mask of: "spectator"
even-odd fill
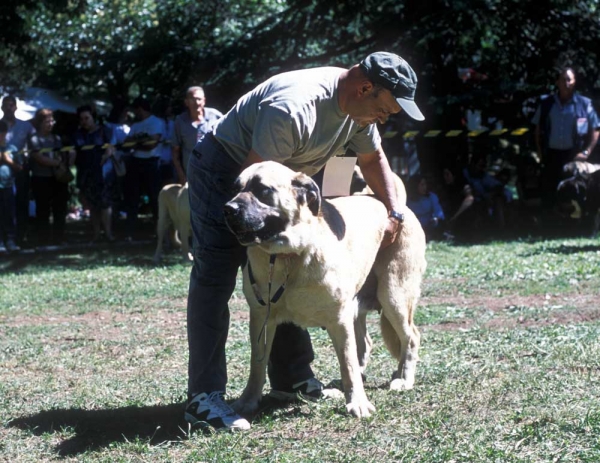
[[[74,163],[75,152],[63,153],[58,150],[62,147],[61,139],[56,135],[52,133],[54,122],[52,110],[43,108],[37,111],[33,119],[33,125],[36,131],[30,138],[29,147],[32,159],[31,164],[32,175],[31,184],[36,207],[36,234],[38,244],[52,243],[56,244],[65,243],[65,224],[69,194],[68,184],[60,182],[55,178],[54,169],[60,167],[62,162],[70,166]],[[52,215],[52,226],[50,226],[50,215]]]
[[[123,144],[130,131],[130,126],[127,124],[128,120],[129,106],[123,101],[119,100],[114,103],[110,112],[104,125],[111,129],[115,138],[117,145]]]
[[[0,119],[0,253],[13,252],[21,249],[16,243],[15,220],[15,197],[13,189],[14,185],[15,173],[22,171],[22,166],[15,159],[17,148],[13,145],[8,145],[6,141],[8,130],[8,124],[4,121]]]
[[[441,225],[445,217],[437,195],[433,192],[429,190],[427,181],[424,176],[417,174],[410,179],[408,183],[407,194],[407,206],[414,212],[422,226],[428,240],[439,237],[442,228]]]
[[[567,67],[560,70],[556,84],[557,92],[544,97],[541,101],[533,117],[532,122],[535,126],[535,139],[538,156],[543,165],[541,183],[542,181],[543,208],[548,209],[554,205],[557,185],[563,177],[562,172],[563,167],[567,162],[576,161],[586,161],[593,150],[598,140],[600,127],[600,122],[590,99],[575,92],[576,77],[573,68]]]
[[[125,142],[135,142],[132,156],[127,166],[127,171],[125,179],[125,199],[127,210],[127,240],[131,242],[137,225],[140,197],[142,191],[148,195],[150,208],[155,221],[157,217],[157,203],[159,179],[158,174],[160,151],[159,144],[163,131],[163,122],[151,113],[151,105],[144,97],[138,97],[133,101],[132,106],[136,119]]]
[[[486,158],[482,155],[472,157],[471,163],[467,167],[463,169],[463,176],[468,183],[473,194],[475,211],[477,215],[477,219],[482,219],[485,223],[492,219],[495,221],[497,226],[502,230],[505,226],[505,212],[504,208],[506,200],[505,185],[486,171]]]
[[[382,245],[388,245],[395,240],[401,218],[390,167],[383,149],[375,122],[385,123],[389,115],[405,110],[410,117],[420,120],[424,118],[414,101],[417,79],[411,67],[397,55],[381,52],[372,54],[349,69],[326,67],[295,71],[276,75],[240,98],[236,104],[195,147],[188,163],[189,194],[194,246],[194,264],[190,278],[187,321],[189,356],[188,403],[185,416],[190,424],[207,423],[216,428],[249,429],[249,423],[235,412],[223,399],[227,380],[225,347],[229,325],[228,302],[234,289],[239,268],[244,264],[246,251],[226,226],[223,214],[224,203],[232,199],[235,179],[246,166],[266,160],[279,162],[294,170],[313,176],[323,168],[331,156],[345,153],[348,148],[357,153],[359,165],[368,185],[387,208],[390,216]],[[321,397],[323,385],[315,378],[310,365],[314,356],[308,332],[292,324],[281,324],[275,330],[268,371],[273,398],[293,399],[300,393],[314,401]]]
[[[19,172],[12,172],[16,175],[14,180],[16,192],[15,202],[16,216],[16,237],[17,243],[22,245],[26,240],[29,216],[30,186],[30,165],[24,153],[28,141],[35,130],[30,122],[18,119],[15,115],[17,108],[17,99],[13,96],[7,94],[2,101],[3,121],[8,124],[8,131],[6,137],[6,143],[14,146],[17,150],[14,159],[23,167]]]
[[[194,86],[187,89],[184,103],[187,110],[177,116],[175,120],[174,135],[174,143],[172,147],[172,157],[176,171],[178,180],[181,185],[187,183],[187,165],[193,149],[202,136],[210,131],[215,122],[223,116],[218,110],[205,106],[206,100],[203,88],[198,86]]]
[[[472,209],[470,209],[474,202],[474,198],[472,192],[471,187],[461,174],[459,169],[448,167],[443,169],[443,181],[440,196],[440,202],[447,218],[445,235],[449,238],[458,237],[460,238],[471,232]]]
[[[125,141],[130,131],[130,126],[128,125],[129,107],[125,101],[118,99],[113,103],[113,106],[104,125],[111,128],[117,144],[116,149],[115,156],[123,161],[125,166],[129,165],[130,155],[129,149],[125,149],[121,146]],[[124,177],[117,177],[117,200],[113,208],[113,221],[120,216],[120,211],[125,211],[126,207],[123,196],[124,186]]]
[[[93,232],[93,242],[99,241],[101,236],[101,229],[103,229],[106,239],[110,242],[114,241],[112,230],[112,206],[118,199],[115,169],[113,163],[116,140],[110,128],[106,126],[101,126],[97,124],[95,111],[88,105],[77,107],[77,114],[79,121],[79,126],[73,137],[77,152],[75,164],[77,168],[77,186],[80,192],[80,198],[84,209],[89,209]],[[88,150],[84,147],[93,147]]]
[[[154,105],[154,113],[163,123],[163,130],[161,140],[159,147],[160,154],[159,158],[159,191],[165,185],[174,183],[176,178],[176,173],[172,156],[172,148],[174,132],[174,121],[172,117],[172,108],[171,99],[167,97],[160,97]]]

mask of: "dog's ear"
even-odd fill
[[[318,185],[311,178],[301,173],[292,180],[292,185],[297,193],[297,199],[299,204],[307,204],[314,217],[318,215],[321,207],[321,194]]]

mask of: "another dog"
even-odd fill
[[[176,184],[165,185],[159,194],[158,201],[157,245],[154,256],[154,260],[156,263],[160,262],[163,252],[163,244],[166,233],[170,230],[171,242],[180,247],[183,254],[184,261],[189,259],[189,239],[191,235],[190,209],[188,191],[188,183],[183,186]]]
[[[557,188],[557,200],[556,209],[562,216],[585,221],[583,222],[591,221],[591,237],[596,236],[600,231],[600,169],[589,168],[592,164],[585,166],[586,163],[570,163],[565,165],[565,173],[571,173],[572,176],[560,182]],[[581,171],[576,164],[584,164],[584,168]]]
[[[390,353],[399,361],[390,388],[397,390],[413,388],[419,346],[420,334],[412,320],[420,294],[421,279],[426,267],[425,254],[425,237],[419,222],[410,210],[404,207],[405,221],[400,225],[398,239],[386,249],[379,250],[388,220],[386,208],[380,201],[369,196],[354,196],[322,201],[319,188],[310,177],[273,162],[263,162],[251,166],[242,172],[235,185],[240,192],[224,207],[226,222],[242,244],[248,247],[248,263],[244,270],[244,293],[250,306],[251,370],[246,389],[233,407],[240,413],[251,414],[257,411],[265,381],[265,373],[276,325],[291,321],[303,327],[314,326],[326,328],[332,340],[339,360],[347,411],[358,417],[365,417],[375,410],[365,393],[361,374],[366,366],[372,343],[366,329],[366,310],[380,310],[382,335]],[[396,177],[400,204],[404,205],[406,197],[402,182]]]

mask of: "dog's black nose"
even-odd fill
[[[229,217],[233,217],[236,216],[239,212],[240,210],[239,205],[235,202],[229,201],[231,202],[226,203],[223,210],[225,218]]]

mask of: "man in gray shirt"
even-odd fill
[[[356,152],[365,180],[391,214],[382,246],[392,244],[397,234],[403,205],[397,204],[394,180],[375,124],[385,122],[389,115],[404,111],[415,120],[425,119],[414,102],[417,80],[413,70],[401,57],[378,51],[350,69],[324,67],[290,72],[276,75],[239,99],[237,103],[195,147],[188,165],[189,194],[194,246],[194,264],[190,278],[187,319],[189,354],[188,403],[185,416],[190,425],[208,424],[216,428],[249,429],[250,423],[234,411],[223,399],[227,380],[225,348],[229,324],[228,302],[233,292],[239,267],[245,262],[246,251],[226,226],[223,215],[224,204],[233,197],[232,187],[241,170],[254,163],[271,159],[310,176],[322,169],[328,159],[349,149]],[[292,398],[299,394],[313,401],[321,397],[323,385],[314,377],[310,365],[314,357],[308,332],[290,323],[277,326],[268,370],[273,397]]]
[[[206,100],[204,90],[200,86],[195,86],[187,89],[184,103],[187,110],[177,116],[175,120],[174,133],[174,139],[172,147],[172,159],[176,170],[179,183],[183,186],[187,181],[186,171],[190,155],[196,144],[204,135],[210,131],[215,122],[223,116],[218,110],[205,106]]]

